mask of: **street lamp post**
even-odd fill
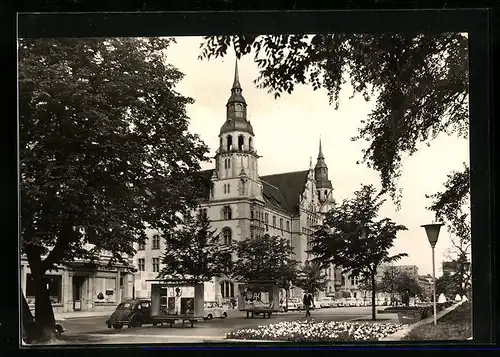
[[[434,321],[434,325],[438,324],[437,323],[437,319],[436,314],[437,314],[436,295],[436,289],[435,266],[435,254],[434,249],[437,242],[441,226],[444,225],[441,223],[434,223],[430,224],[420,226],[424,227],[430,244],[432,249],[432,266],[433,288],[433,299]]]

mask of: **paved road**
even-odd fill
[[[238,328],[253,327],[264,324],[305,319],[305,312],[291,312],[273,315],[270,319],[264,319],[260,317],[253,319],[247,319],[245,313],[234,310],[229,310],[227,319],[216,319],[199,323],[193,329],[187,323],[185,327],[180,324],[173,326],[175,328],[146,325],[140,328],[125,328],[121,330],[108,329],[105,323],[107,317],[98,317],[66,319],[63,323],[66,330],[60,343],[69,344],[105,344],[114,343],[118,344],[129,343],[191,343],[222,339],[226,333]],[[369,316],[371,312],[370,307],[351,307],[344,308],[323,309],[312,311],[312,318],[318,321],[346,321]]]

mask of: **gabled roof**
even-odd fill
[[[292,214],[295,214],[299,212],[299,196],[303,193],[308,176],[309,170],[289,172],[264,176],[260,176],[263,186],[263,190],[264,198],[269,205],[285,210]],[[203,170],[202,174],[209,182],[214,171],[212,168],[208,170]],[[205,197],[204,198],[209,199],[209,197]]]
[[[261,181],[268,183],[278,188],[285,201],[287,211],[294,214],[299,212],[299,196],[303,193],[309,172],[308,170],[291,172],[269,175],[260,177]]]

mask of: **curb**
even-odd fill
[[[378,341],[396,341],[400,340],[404,337],[415,328],[419,326],[427,324],[433,322],[434,318],[433,315],[426,318],[408,326],[401,329],[396,332],[381,339]],[[454,310],[464,302],[462,301],[445,309],[439,312],[436,316],[437,320]]]

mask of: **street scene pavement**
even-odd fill
[[[218,341],[224,338],[226,333],[239,328],[253,327],[286,321],[305,320],[305,312],[296,312],[278,313],[267,319],[258,316],[252,319],[246,318],[246,313],[235,310],[228,310],[228,317],[224,319],[217,319],[209,320],[198,323],[192,328],[188,324],[184,326],[178,322],[172,329],[167,325],[154,327],[148,324],[138,328],[124,328],[120,330],[108,329],[105,323],[108,316],[76,317],[65,318],[63,322],[66,331],[58,343],[65,344],[118,344],[129,343],[133,344],[166,343],[197,343],[213,341]],[[328,308],[312,311],[310,319],[318,321],[345,321],[363,319],[369,319],[371,315],[371,307],[341,307],[337,308]],[[395,318],[384,314],[377,317],[382,321]]]

